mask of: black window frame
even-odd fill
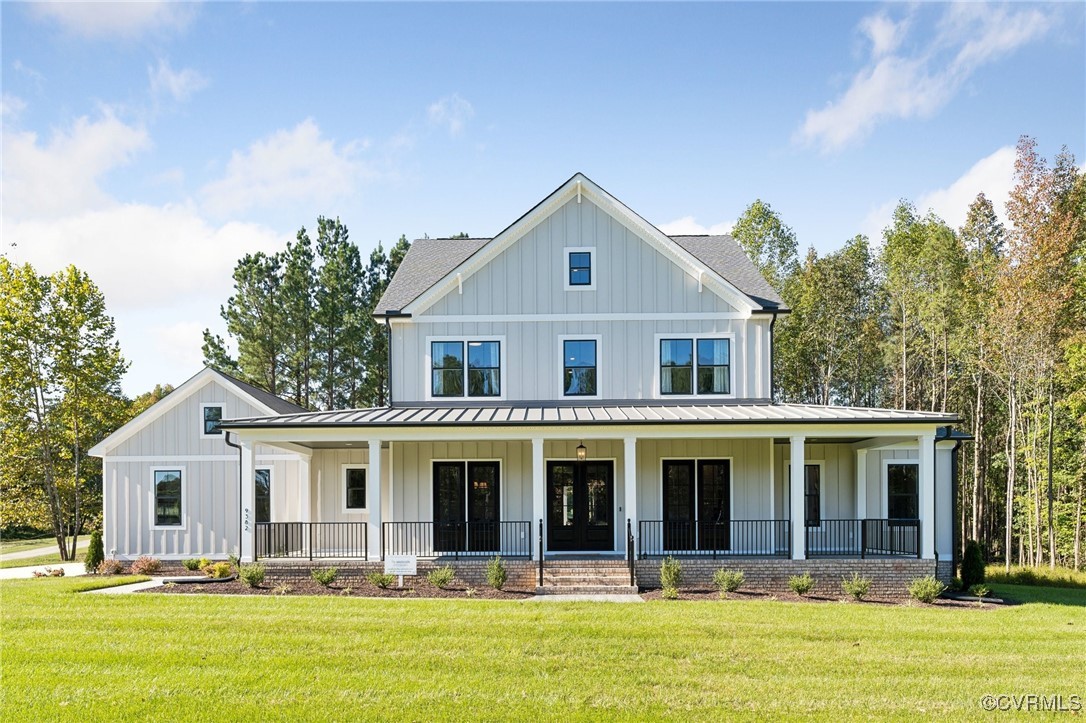
[[[501,363],[501,341],[489,339],[464,340],[466,352],[465,367],[466,378],[464,388],[465,396],[478,398],[501,397],[502,380]],[[471,348],[472,344],[494,344],[497,348],[497,367],[473,367],[471,361]],[[471,393],[472,385],[471,381],[472,371],[496,371],[497,383],[495,391],[489,394],[484,393],[476,394]]]
[[[805,527],[821,527],[821,465],[814,463],[804,463],[804,507]],[[814,492],[811,491],[811,479],[808,475],[809,469],[815,469],[817,476]],[[812,504],[814,508],[814,517],[811,516]]]
[[[567,255],[567,263],[568,285],[571,287],[591,287],[593,284],[593,253],[590,251],[569,251]],[[575,272],[582,272],[586,271],[588,275],[588,280],[583,282],[574,281],[574,276]],[[587,257],[587,265],[579,264],[575,265],[573,260],[575,255],[582,255]]]
[[[431,366],[430,370],[431,380],[430,392],[432,397],[465,397],[466,367],[466,343],[462,340],[431,340],[430,347]],[[459,345],[460,350],[459,367],[443,365],[448,355],[441,355],[440,364],[435,351],[435,345]],[[435,384],[439,374],[442,375],[442,382],[440,386],[443,390],[445,386],[444,380],[446,372],[459,371],[459,378],[460,388],[458,392],[437,392],[439,385]]]
[[[920,485],[918,461],[898,460],[887,461],[886,473],[887,519],[893,521],[914,521],[919,519],[919,489]],[[896,466],[911,467],[915,470],[913,481],[913,489],[912,493],[891,492],[891,473],[890,468]],[[912,498],[912,508],[916,511],[915,515],[906,517],[895,514],[895,501],[901,498]]]
[[[271,503],[272,469],[269,467],[259,467],[254,470],[254,484],[255,488],[254,501],[254,518],[256,523],[264,523],[271,522]],[[262,472],[267,473],[267,484],[266,491],[262,492],[260,478]]]
[[[152,471],[155,504],[154,511],[154,527],[184,528],[185,524],[184,489],[184,469],[179,468],[157,468]],[[167,496],[168,501],[176,497],[177,513],[177,522],[163,522],[160,510],[163,503],[163,496],[160,492],[160,484],[166,480],[160,480],[159,474],[177,473],[177,494]]]
[[[695,335],[688,337],[676,336],[659,339],[657,364],[658,388],[659,396],[679,396],[683,397],[706,396],[732,396],[732,338],[711,336],[701,337]],[[690,392],[678,391],[664,391],[663,377],[665,368],[664,363],[663,344],[667,342],[691,342],[691,363],[689,367],[676,365],[665,367],[670,370],[690,368]],[[698,360],[698,348],[701,342],[727,343],[728,364],[701,365]],[[726,390],[722,392],[718,391],[700,391],[700,373],[702,369],[716,369],[723,368],[727,370],[725,377]]]
[[[595,339],[576,338],[562,339],[563,367],[563,374],[562,378],[563,396],[568,397],[599,397],[599,340]],[[592,365],[569,365],[569,355],[566,345],[571,343],[591,343],[593,348]],[[592,372],[593,389],[589,392],[576,392],[572,393],[568,391],[570,386],[569,382],[572,381],[574,369],[582,370],[591,368]]]
[[[344,468],[343,474],[344,490],[344,510],[351,513],[368,511],[367,489],[368,487],[368,467],[361,465],[352,465]],[[351,484],[351,472],[362,472],[361,491],[362,506],[351,506],[351,493],[360,491],[356,487],[353,491]]]
[[[221,436],[223,432],[220,426],[223,415],[223,406],[218,404],[206,404],[202,406],[202,422],[203,436]],[[218,409],[218,419],[208,419],[208,411]],[[209,432],[208,428],[209,422],[214,425]]]

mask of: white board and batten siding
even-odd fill
[[[222,404],[224,419],[268,414],[213,378],[109,451],[103,457],[104,551],[124,560],[146,555],[167,559],[197,556],[224,557],[237,551],[239,539],[239,498],[238,451],[226,444],[224,435],[203,436],[203,404]],[[301,520],[301,489],[299,485],[299,457],[281,450],[261,445],[256,448],[257,468],[271,468],[271,520]],[[153,472],[155,468],[182,469],[182,525],[178,527],[155,527],[153,518],[155,499]]]
[[[599,335],[598,364],[602,399],[659,399],[655,377],[660,336],[694,337],[700,335],[730,336],[734,398],[769,398],[769,318],[748,315],[706,287],[700,289],[698,280],[589,200],[570,200],[466,280],[408,322],[393,324],[393,398],[399,402],[426,401],[430,374],[429,338],[501,338],[503,345],[502,396],[506,401],[562,399],[562,337]],[[594,291],[566,289],[568,248],[593,248]]]

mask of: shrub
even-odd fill
[[[672,556],[668,556],[661,562],[660,569],[660,576],[661,586],[664,592],[664,597],[668,599],[673,599],[677,597],[677,591],[683,582],[683,575],[681,563]],[[668,596],[668,592],[674,592],[674,595]]]
[[[311,578],[322,586],[327,587],[331,585],[336,579],[338,575],[338,569],[334,567],[328,568],[315,568],[311,570]]]
[[[987,597],[991,591],[989,587],[982,584],[974,585],[969,588],[968,593],[973,596],[980,598]]]
[[[960,577],[954,577],[949,584],[948,588],[953,591],[959,591],[964,589],[962,581]]]
[[[383,589],[387,589],[396,579],[396,575],[376,571],[366,575],[366,580],[377,587]]]
[[[285,595],[290,593],[293,591],[293,587],[287,584],[281,584],[273,588],[273,594],[278,595]]]
[[[664,587],[661,592],[661,598],[668,600],[673,600],[678,599],[678,592],[677,588]]]
[[[788,581],[789,588],[796,594],[800,596],[806,596],[814,587],[815,582],[809,573],[804,573],[803,575],[791,576]]]
[[[96,567],[96,573],[100,575],[121,575],[124,571],[124,566],[119,560],[108,559],[103,561]]]
[[[427,573],[427,579],[431,584],[440,589],[444,589],[454,580],[454,572],[451,566],[447,565],[443,567],[433,569]]]
[[[182,560],[182,564],[188,571],[198,571],[210,563],[208,560],[195,558]]]
[[[132,574],[145,575],[152,575],[158,572],[161,568],[161,562],[153,557],[147,556],[141,556],[131,563],[130,568]]]
[[[908,589],[908,593],[910,597],[922,603],[930,604],[936,599],[946,590],[946,586],[933,576],[928,576],[914,579],[909,583]]]
[[[234,568],[229,562],[222,561],[210,563],[203,568],[203,571],[207,577],[215,579],[223,579],[231,576],[233,572]]]
[[[239,568],[239,577],[244,584],[250,588],[257,587],[263,583],[265,578],[266,570],[264,565],[260,563],[254,563],[250,564],[242,564]]]
[[[859,602],[869,593],[871,585],[871,580],[862,576],[858,573],[854,572],[851,578],[842,578],[842,590]]]
[[[968,589],[977,584],[985,583],[985,566],[982,548],[976,540],[969,540],[965,547],[961,564],[961,573],[962,589]]]
[[[227,559],[230,564],[234,567],[240,569],[241,561],[239,556],[231,553],[229,554]]]
[[[101,531],[95,530],[91,532],[89,545],[84,558],[85,571],[88,573],[94,573],[100,564],[105,558]]]
[[[488,560],[486,568],[486,583],[497,590],[501,590],[507,581],[507,572],[500,556],[496,556]]]
[[[744,584],[745,578],[743,571],[733,571],[720,569],[714,572],[713,579],[713,584],[718,590],[722,598],[728,594],[736,591]]]

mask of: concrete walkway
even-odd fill
[[[133,593],[138,591],[162,586],[165,582],[165,578],[154,578],[148,581],[133,583],[125,585],[110,587],[87,591],[86,594],[122,594]]]
[[[48,546],[4,554],[0,554],[0,562],[22,559],[26,559],[45,556],[59,552],[57,544]],[[77,543],[77,550],[85,550],[89,545],[89,539],[83,539]]]
[[[571,594],[567,595],[557,594],[544,594],[525,599],[524,602],[600,602],[623,603],[644,603],[644,599],[635,594]]]
[[[65,573],[65,577],[81,576],[86,574],[84,563],[58,563],[46,565],[0,569],[0,579],[11,579],[32,578],[34,571],[45,571],[46,567],[53,569],[62,568]]]

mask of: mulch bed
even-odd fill
[[[424,581],[409,585],[406,580],[403,588],[393,587],[382,589],[367,582],[355,585],[336,583],[326,587],[312,580],[303,578],[285,583],[268,583],[252,588],[237,580],[228,582],[204,584],[170,584],[141,591],[140,594],[213,594],[236,595],[312,595],[381,598],[436,598],[518,600],[533,596],[535,592],[527,592],[515,590],[496,590],[487,586],[479,586],[469,595],[467,586],[455,583],[446,589],[440,589]]]
[[[981,609],[990,610],[998,606],[989,604],[979,605],[974,601],[964,601],[941,598],[930,604],[924,604],[907,597],[868,597],[858,602],[847,596],[834,597],[815,595],[800,596],[792,592],[778,593],[771,593],[759,591],[739,591],[729,594],[726,600],[721,600],[718,591],[709,589],[688,589],[680,588],[678,601],[712,601],[719,602],[764,600],[814,604],[823,603],[839,603],[874,606],[898,606]],[[646,600],[664,600],[661,589],[643,591],[640,596]]]

